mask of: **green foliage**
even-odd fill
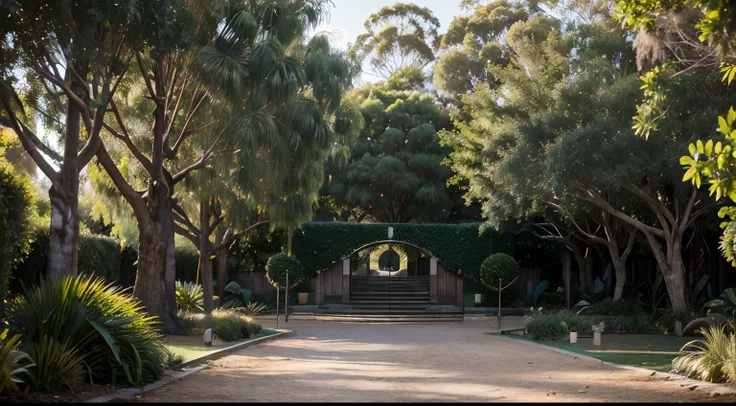
[[[708,312],[720,313],[721,314],[732,317],[736,316],[736,293],[733,288],[727,288],[718,298],[705,303],[704,307],[709,309]]]
[[[494,252],[513,253],[514,244],[498,233],[490,230],[481,234],[479,231],[480,223],[450,224],[369,224],[334,222],[323,223],[312,222],[303,224],[302,229],[295,232],[293,243],[293,253],[302,263],[307,274],[326,269],[335,262],[344,258],[363,246],[388,239],[388,227],[393,227],[393,241],[406,243],[417,246],[434,256],[452,272],[461,272],[479,282],[480,265],[488,256],[492,241]]]
[[[203,311],[203,293],[202,286],[194,283],[195,282],[184,282],[177,280],[176,283],[176,303],[177,311],[186,312],[199,312]]]
[[[78,347],[68,339],[63,344],[58,342],[53,338],[44,334],[39,341],[31,344],[30,355],[35,364],[34,370],[35,374],[34,379],[36,389],[45,392],[56,392],[63,384],[72,389],[82,380],[85,374],[85,358],[79,351]]]
[[[736,384],[736,371],[733,367],[736,355],[736,339],[733,333],[729,333],[724,325],[719,327],[711,327],[702,331],[704,338],[687,343],[681,350],[685,354],[674,359],[672,364],[674,371],[683,373],[689,377],[694,377],[700,380],[712,382],[718,382],[729,381]]]
[[[354,213],[353,218],[362,217],[376,222],[399,223],[414,220],[418,222],[446,222],[452,213],[453,209],[462,205],[459,199],[453,200],[453,190],[445,184],[452,173],[441,163],[450,150],[440,145],[437,131],[448,128],[450,124],[447,114],[436,105],[433,97],[416,92],[391,89],[391,82],[378,85],[367,85],[353,93],[350,98],[359,108],[366,124],[357,140],[350,145],[350,160],[345,164],[335,157],[327,167],[326,180],[322,188],[322,196],[329,196],[332,207],[327,207],[343,219],[348,220],[346,213]]]
[[[241,271],[252,271],[258,268],[263,270],[270,256],[282,251],[286,244],[286,233],[282,230],[277,230],[271,231],[266,227],[262,227],[237,240],[230,248],[228,254],[229,266],[230,270]]]
[[[262,330],[261,326],[250,317],[233,310],[217,309],[210,314],[198,314],[192,313],[184,314],[182,318],[182,322],[188,334],[201,335],[206,329],[211,328],[214,335],[227,342],[245,339],[260,334]]]
[[[295,286],[305,278],[304,269],[301,263],[294,256],[290,256],[284,253],[278,253],[271,257],[266,264],[266,276],[271,284],[278,288],[287,288],[287,271],[288,273],[288,287],[291,288]]]
[[[121,279],[122,263],[122,251],[120,241],[114,238],[99,235],[81,234],[79,238],[78,269],[80,273],[93,274],[111,281]],[[49,242],[49,228],[47,224],[33,228],[31,235],[30,253],[17,267],[13,275],[27,287],[39,283],[46,273]],[[22,290],[16,288],[16,293]]]
[[[268,309],[266,305],[260,303],[254,302],[248,302],[245,306],[241,306],[231,307],[229,309],[240,313],[246,316],[255,316],[259,314]]]
[[[545,280],[542,280],[535,288],[533,294],[533,306],[537,306],[540,297],[549,287],[549,281]]]
[[[682,324],[683,328],[691,321],[699,317],[698,313],[692,310],[681,310],[663,309],[662,313],[660,317],[658,326],[664,330],[670,332],[675,332],[675,322],[679,320]]]
[[[516,260],[508,254],[500,253],[491,254],[491,255],[482,262],[480,269],[480,280],[488,287],[498,288],[499,280],[502,288],[519,277],[519,268]]]
[[[30,220],[33,210],[33,201],[32,186],[27,176],[17,173],[5,158],[5,149],[8,143],[6,131],[0,130],[0,319],[2,316],[8,288],[8,284],[11,272],[18,263],[23,259],[30,249]]]
[[[585,314],[591,314],[603,316],[632,316],[644,313],[644,309],[639,301],[635,299],[622,299],[615,301],[611,298],[607,298],[599,302],[591,304],[591,307],[585,310]]]
[[[167,349],[165,350],[166,358],[164,363],[165,369],[172,369],[180,366],[185,361],[185,357],[182,355],[174,353]]]
[[[33,378],[32,369],[34,365],[31,358],[28,354],[17,349],[20,341],[21,335],[17,334],[8,339],[8,331],[6,328],[0,335],[0,394],[7,392],[9,393],[16,392],[20,389],[19,385],[33,383]]]
[[[413,3],[397,3],[393,5],[384,7],[376,13],[369,16],[365,23],[366,32],[359,36],[349,52],[348,57],[361,61],[369,59],[370,66],[385,77],[409,67],[421,69],[434,59],[433,47],[437,48],[438,36],[437,30],[440,26],[439,21],[428,7],[420,7]]]
[[[526,332],[533,340],[551,340],[556,339],[565,335],[572,331],[583,332],[591,331],[591,325],[598,323],[598,317],[594,316],[578,316],[571,312],[565,310],[542,313],[538,313],[525,317],[525,324]]]
[[[526,332],[535,340],[555,339],[563,336],[572,331],[583,332],[592,332],[592,325],[604,322],[604,332],[633,333],[640,333],[653,331],[653,325],[652,318],[640,311],[628,314],[622,313],[613,313],[609,315],[588,314],[578,314],[565,310],[558,310],[549,312],[535,312],[525,317]],[[617,309],[607,304],[601,311],[627,310],[625,308]]]
[[[80,275],[76,277],[68,277],[62,280],[46,282],[27,291],[25,295],[15,298],[9,305],[7,318],[11,331],[22,333],[24,337],[24,346],[37,346],[36,352],[43,355],[53,343],[65,343],[81,357],[92,381],[116,384],[122,383],[137,386],[155,381],[162,376],[164,356],[162,336],[158,333],[156,320],[144,313],[142,304],[134,297],[100,278]]]

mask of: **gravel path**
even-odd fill
[[[734,402],[734,397],[709,398],[707,394],[682,388],[677,383],[603,365],[599,362],[581,359],[486,334],[494,321],[465,321],[460,323],[384,324],[346,324],[312,321],[293,321],[279,325],[297,331],[295,336],[244,349],[214,362],[212,367],[142,396],[139,401],[166,402],[256,402],[279,401],[314,402],[399,401],[475,401],[568,402],[572,401],[657,402]],[[504,318],[504,328],[521,323],[520,318]],[[273,320],[262,320],[264,327],[273,327]]]

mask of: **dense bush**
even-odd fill
[[[101,278],[80,275],[75,277],[68,277],[59,281],[47,282],[28,290],[24,296],[20,296],[11,301],[8,308],[7,319],[11,332],[24,334],[22,348],[32,349],[37,354],[45,354],[49,346],[69,344],[83,360],[87,376],[96,383],[127,384],[138,386],[157,380],[162,376],[164,359],[163,338],[158,332],[155,319],[145,314],[141,303],[130,294],[123,293],[119,287],[105,282]],[[40,359],[33,359],[38,365]]]
[[[601,301],[594,303],[581,312],[581,314],[590,314],[602,316],[631,316],[644,313],[644,309],[638,300],[634,299],[622,299],[615,301],[609,297]]]
[[[251,318],[233,310],[217,309],[210,314],[196,313],[187,313],[182,315],[181,319],[187,334],[196,335],[201,335],[206,329],[211,328],[214,335],[225,341],[235,341],[251,337],[262,333],[262,327]]]
[[[183,282],[178,280],[175,282],[176,292],[176,306],[178,311],[185,312],[194,312],[194,313],[203,311],[203,293],[202,286],[191,282]]]
[[[17,263],[29,250],[30,224],[29,220],[32,214],[33,202],[32,187],[28,178],[15,172],[3,158],[4,142],[0,134],[0,317],[2,317],[8,284],[11,271]]]
[[[303,267],[297,259],[284,253],[280,253],[270,257],[266,265],[266,275],[270,283],[275,286],[286,287],[286,276],[288,271],[289,280],[288,281],[290,288],[296,285],[304,279]]]
[[[704,339],[694,340],[683,346],[681,350],[684,354],[674,359],[672,365],[675,372],[683,373],[687,376],[710,382],[719,382],[728,381],[736,384],[736,335],[728,331],[722,326],[703,330]]]
[[[39,342],[32,343],[30,351],[30,355],[35,364],[33,371],[35,372],[33,382],[36,390],[47,392],[57,391],[63,384],[73,389],[83,378],[85,374],[85,357],[80,353],[79,349],[69,338],[63,343],[58,342],[54,338],[44,335]]]
[[[480,272],[481,281],[487,286],[492,287],[497,287],[500,279],[502,287],[510,283],[519,276],[519,270],[517,262],[514,258],[507,254],[501,253],[495,253],[486,258],[481,265]]]

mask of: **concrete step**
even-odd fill
[[[351,293],[351,297],[375,297],[380,298],[384,297],[388,298],[389,296],[394,297],[403,297],[401,296],[409,297],[413,297],[429,295],[429,291],[417,291],[379,292],[370,292],[354,291]]]
[[[426,298],[422,299],[422,298],[397,299],[385,300],[379,300],[363,299],[351,298],[351,304],[387,304],[385,305],[394,304],[430,304],[430,299]]]

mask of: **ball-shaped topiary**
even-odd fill
[[[517,261],[511,256],[503,253],[497,253],[491,255],[483,261],[480,270],[480,277],[483,284],[489,287],[497,288],[499,283],[499,278],[501,280],[502,287],[510,283],[519,276],[519,273]]]
[[[293,287],[304,279],[303,267],[297,259],[284,253],[280,253],[270,257],[266,265],[266,275],[270,283],[275,286],[282,288],[286,288],[286,274],[288,269],[289,277],[289,288]]]

